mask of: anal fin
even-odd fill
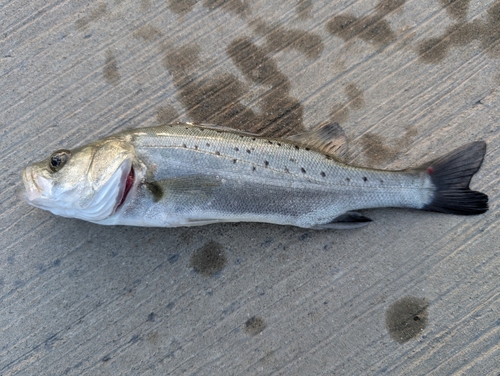
[[[355,212],[348,212],[337,217],[332,221],[328,223],[317,225],[310,228],[315,229],[354,229],[364,227],[373,221],[369,218],[359,213]]]

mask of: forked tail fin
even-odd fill
[[[465,215],[475,215],[483,213],[488,210],[488,196],[480,192],[469,190],[469,184],[473,175],[478,171],[482,163],[486,150],[486,144],[483,140],[467,144],[421,167],[427,171],[436,190],[432,201],[421,209],[447,213]]]

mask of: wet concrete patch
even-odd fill
[[[487,17],[486,21],[477,19],[470,22],[460,22],[452,25],[447,28],[443,35],[435,38],[428,39],[419,44],[417,51],[421,62],[426,63],[439,63],[445,58],[452,47],[464,46],[475,40],[479,41],[482,49],[488,55],[493,58],[500,58],[500,47],[497,42],[500,38],[500,2],[495,2],[487,11]]]
[[[222,247],[219,243],[212,241],[207,243],[202,247],[198,250],[193,253],[191,257],[190,264],[194,271],[205,276],[211,276],[223,270],[227,263],[227,260]]]
[[[250,335],[254,336],[259,334],[265,329],[267,325],[265,321],[262,317],[258,316],[252,316],[252,317],[248,319],[245,323],[245,332]]]
[[[393,161],[399,153],[404,152],[409,146],[418,133],[416,127],[409,127],[401,137],[393,141],[389,144],[379,135],[369,132],[366,133],[361,136],[360,141],[366,161],[365,164],[368,167],[381,167],[386,163]]]
[[[429,304],[427,300],[423,298],[411,297],[404,297],[389,306],[386,312],[386,326],[391,337],[396,341],[400,343],[404,343],[419,335],[424,330],[427,325],[428,317],[427,309]]]
[[[75,22],[76,28],[81,30],[82,29],[86,28],[89,24],[101,18],[107,11],[107,7],[106,3],[101,2],[94,8],[89,11],[86,16],[80,18]]]
[[[265,49],[256,45],[246,36],[232,41],[227,48],[227,52],[231,59],[249,82],[264,87],[266,91],[258,98],[258,104],[261,110],[260,114],[241,103],[241,98],[249,92],[250,88],[247,84],[232,74],[221,74],[212,78],[204,77],[196,77],[196,68],[199,63],[198,47],[194,44],[179,48],[166,48],[164,63],[165,68],[173,75],[174,83],[178,90],[177,97],[185,108],[190,118],[196,122],[212,123],[276,137],[303,132],[303,108],[297,99],[290,96],[291,84],[287,77],[279,71],[276,62],[267,56]]]
[[[377,4],[375,14],[361,17],[357,17],[349,13],[336,15],[327,23],[326,27],[329,32],[347,41],[353,38],[358,38],[377,46],[389,43],[394,40],[396,35],[384,17],[391,12],[404,5],[405,0],[382,0]]]
[[[120,73],[118,72],[118,68],[116,58],[111,50],[107,50],[105,57],[105,62],[103,70],[103,76],[106,82],[113,85],[117,85],[120,80]]]

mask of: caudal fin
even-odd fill
[[[423,166],[431,178],[431,180],[436,189],[432,202],[423,207],[424,210],[428,210],[446,213],[465,215],[475,215],[483,213],[488,210],[488,196],[480,192],[469,190],[469,184],[473,175],[478,171],[482,163],[486,150],[486,143],[482,141],[467,144]]]

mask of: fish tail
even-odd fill
[[[467,144],[421,167],[430,176],[431,181],[435,188],[435,192],[431,202],[426,205],[421,209],[453,214],[468,215],[475,215],[483,213],[488,210],[488,196],[481,192],[470,190],[469,185],[472,177],[479,169],[482,163],[486,150],[486,144],[483,140]]]

